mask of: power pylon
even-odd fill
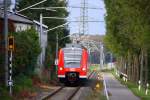
[[[88,0],[81,0],[81,4],[80,13],[80,21],[79,25],[80,29],[79,27],[79,32],[81,35],[88,34]]]

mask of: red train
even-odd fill
[[[77,44],[70,44],[66,46],[66,47],[59,50],[58,61],[58,67],[57,74],[60,81],[61,82],[74,82],[80,80],[86,80],[87,78],[88,62],[88,53],[85,47],[84,49],[81,45]]]

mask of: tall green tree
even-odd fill
[[[56,45],[56,34],[58,34],[59,38],[61,38],[68,35],[69,34],[69,30],[66,25],[66,27],[62,28],[59,28],[48,32],[48,43],[46,59],[46,65],[44,66],[48,67],[52,65],[53,64],[54,64],[55,53]],[[32,19],[37,20],[41,19],[39,18],[41,13],[42,13],[44,17],[60,17],[64,18],[68,16],[68,13],[66,9],[56,9],[56,11],[51,11],[47,10],[49,11],[43,10],[32,10],[31,9],[21,12],[23,14],[27,16]],[[67,6],[67,2],[64,0],[47,0],[47,1],[39,5],[35,6],[36,7],[65,7]],[[43,23],[47,25],[50,28],[52,28],[65,23],[68,21],[64,20],[48,19],[43,19]],[[19,5],[19,9],[21,9],[36,3],[42,1],[40,0],[20,0]],[[64,43],[70,42],[68,37],[62,41],[61,42],[59,45],[61,47],[62,47],[66,44]]]
[[[15,41],[15,47],[13,63],[14,76],[16,76],[20,74],[23,74],[27,76],[30,76],[34,74],[34,70],[37,66],[37,61],[38,55],[39,55],[41,50],[40,49],[38,33],[34,30],[36,29],[31,29],[26,31],[14,33]]]
[[[118,58],[123,60],[118,60],[124,62],[123,66],[121,66],[122,71],[128,74],[130,80],[136,81],[140,80],[144,83],[148,83],[148,74],[150,74],[149,70],[150,70],[148,61],[149,63],[150,61],[149,56],[150,49],[148,44],[150,43],[149,38],[150,40],[150,17],[149,19],[150,1],[148,0],[107,0],[103,1],[105,2],[107,12],[106,21],[106,25],[107,33],[105,38],[105,42],[107,46]],[[125,66],[127,65],[126,69],[125,70]]]

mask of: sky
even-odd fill
[[[15,8],[16,0],[7,0],[9,6],[11,11]],[[0,0],[0,7],[3,7],[3,4],[4,0]],[[10,5],[10,3],[11,3],[11,4]]]
[[[104,16],[106,12],[105,10],[105,6],[103,0],[85,0],[88,2],[88,6],[90,7],[94,7],[101,8],[103,9],[88,9],[88,20],[91,21],[93,20],[104,21],[104,22],[89,22],[88,25],[88,33],[86,34],[90,34],[95,35],[95,34],[104,35],[106,31],[105,28],[105,26]],[[80,9],[76,8],[68,8],[69,14],[70,12],[68,19],[69,20],[79,20],[80,16]],[[70,29],[70,33],[79,33],[79,23],[77,23],[73,22],[69,24]],[[81,4],[81,0],[68,0],[69,2],[69,6],[80,6]]]
[[[87,34],[97,34],[104,35],[106,31],[105,26],[105,25],[104,16],[106,12],[105,10],[105,6],[103,0],[86,0],[87,4],[88,2],[88,7],[92,7],[103,8],[101,9],[88,9],[88,20],[91,21],[93,20],[104,21],[104,22],[88,22],[88,30]],[[68,19],[69,20],[79,21],[80,17],[80,10],[79,8],[68,8],[69,14],[70,12]],[[71,35],[73,33],[79,33],[79,22],[73,22],[69,24],[70,31]],[[83,0],[67,0],[69,4],[67,5],[72,6],[77,6],[79,7],[81,5],[81,1]],[[15,0],[9,0],[13,3],[10,7],[13,9],[15,4]],[[0,0],[0,2],[2,1],[4,0]]]

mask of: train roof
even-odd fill
[[[79,44],[71,43],[73,44],[66,44],[66,48],[72,47],[81,48],[83,47]]]
[[[86,49],[83,45],[75,43],[71,43],[69,44],[65,44],[67,45],[63,48],[71,48],[72,47],[77,48]]]

